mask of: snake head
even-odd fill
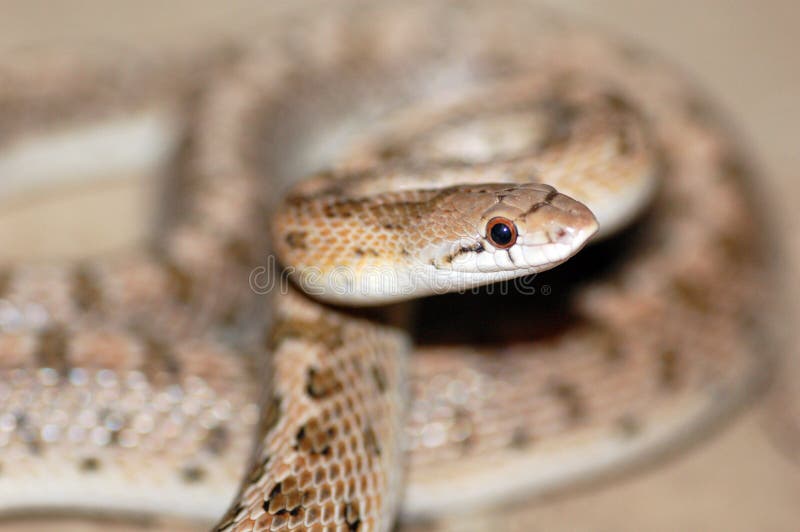
[[[565,261],[578,252],[598,230],[598,224],[592,212],[583,204],[544,184],[457,186],[439,201],[439,207],[433,217],[445,216],[452,212],[457,213],[449,226],[460,228],[449,239],[433,240],[423,253],[423,259],[440,272],[439,276],[445,278],[449,275],[468,286],[475,286],[547,270]]]
[[[296,282],[308,293],[320,299],[339,304],[378,304],[434,294],[457,291],[539,272],[560,264],[579,251],[599,227],[595,217],[587,207],[545,184],[501,184],[459,185],[433,189],[394,191],[371,196],[343,198],[336,193],[314,194],[293,198],[279,211],[274,223],[276,252]]]

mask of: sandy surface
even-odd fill
[[[782,270],[786,273],[786,299],[792,313],[785,319],[791,371],[782,372],[787,383],[800,383],[800,366],[797,361],[798,333],[791,330],[799,310],[800,239],[796,235],[800,218],[796,205],[800,199],[800,107],[796,100],[800,90],[800,71],[796,56],[799,44],[800,3],[787,0],[760,2],[717,0],[671,2],[624,0],[589,2],[551,0],[561,8],[641,42],[661,52],[688,71],[730,112],[765,170],[764,192],[773,209],[773,216],[784,251]],[[775,438],[763,428],[778,421],[784,400],[766,397],[710,438],[676,456],[624,477],[533,505],[523,511],[526,523],[536,523],[534,530],[584,530],[617,531],[660,530],[791,531],[800,529],[800,468],[774,445]],[[0,5],[0,50],[24,46],[134,46],[159,49],[213,36],[234,35],[242,28],[253,31],[264,11],[263,2],[240,0],[225,3],[206,0],[173,0],[169,3],[91,0],[78,3],[20,0],[1,0]],[[122,530],[108,520],[90,525],[62,522],[47,529],[38,521],[23,520],[0,526],[0,531],[53,531]],[[475,517],[452,526],[459,530],[484,530],[492,525]],[[180,530],[177,524],[145,525],[146,529]],[[521,524],[511,529],[532,530]]]

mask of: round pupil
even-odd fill
[[[500,245],[505,245],[509,243],[513,237],[513,233],[511,228],[507,224],[503,223],[497,223],[492,226],[491,231],[490,231],[492,240],[496,243]]]

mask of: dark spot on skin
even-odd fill
[[[470,252],[479,253],[486,251],[485,250],[484,246],[480,242],[470,247],[464,247],[459,250],[460,253],[466,253]]]
[[[402,147],[391,144],[383,147],[378,151],[378,157],[381,159],[387,160],[396,158],[404,154],[406,150]]]
[[[738,234],[720,233],[715,240],[721,251],[730,261],[740,262],[746,260],[752,251],[751,242],[753,241]]]
[[[457,440],[461,448],[462,452],[466,452],[474,444],[474,423],[470,413],[466,408],[457,407],[453,414],[453,424],[450,429],[450,433],[453,437],[453,439]]]
[[[586,414],[585,405],[578,392],[576,387],[572,384],[567,382],[561,381],[551,385],[550,390],[553,395],[563,403],[569,420],[575,422],[585,418]]]
[[[282,485],[279,481],[272,489],[267,497],[272,498],[281,493],[282,489]]]
[[[371,375],[375,383],[376,387],[381,394],[385,393],[387,389],[387,380],[385,375],[383,369],[376,365],[371,366]]]
[[[91,270],[85,265],[78,265],[72,273],[72,294],[77,308],[82,312],[96,309],[100,306],[102,299],[102,293]]]
[[[602,353],[603,357],[610,363],[615,363],[623,359],[624,353],[617,335],[607,326],[600,322],[593,322],[589,324],[591,340],[591,344],[599,347],[598,352]]]
[[[701,97],[696,94],[688,94],[683,96],[683,101],[686,114],[689,119],[701,125],[710,124],[716,121],[716,112],[707,99]]]
[[[707,294],[704,287],[686,279],[676,278],[673,282],[673,288],[675,292],[685,304],[702,313],[708,313],[711,309]]]
[[[327,368],[320,371],[315,368],[311,367],[307,370],[306,387],[307,394],[314,399],[323,399],[328,398],[335,394],[340,393],[344,387],[340,380],[336,378],[336,374],[332,368]]]
[[[375,456],[380,456],[381,452],[380,443],[379,445],[378,439],[371,425],[367,425],[364,430],[363,435],[365,448],[367,452]]]
[[[251,264],[252,260],[251,253],[251,248],[245,240],[240,238],[230,238],[225,245],[225,254],[232,259],[234,263],[241,267],[246,267]]]
[[[273,487],[263,504],[262,508],[271,515],[287,515],[298,516],[302,511],[302,505],[304,498],[304,492],[298,489],[298,483],[296,478],[292,477],[287,477]]]
[[[344,218],[342,219],[350,218],[355,215],[356,210],[360,207],[362,202],[358,200],[340,200],[333,203],[325,204],[322,209],[324,215],[328,218]]]
[[[17,428],[17,432],[20,438],[26,445],[29,453],[33,455],[40,455],[42,452],[42,444],[39,438],[39,431],[37,427],[31,425],[28,416],[24,413],[15,413],[15,423]]]
[[[36,456],[40,456],[43,451],[43,446],[41,441],[36,435],[31,435],[27,437],[23,437],[27,446],[29,453]]]
[[[387,222],[382,224],[382,227],[387,230],[401,230],[405,228],[402,224]]]
[[[353,502],[347,502],[344,507],[343,515],[348,526],[348,531],[353,532],[358,531],[361,524],[361,520],[358,503],[357,501]]]
[[[380,256],[379,255],[378,251],[372,248],[355,248],[354,252],[356,256],[361,257],[365,255],[370,255],[376,257]]]
[[[238,302],[233,303],[220,313],[219,319],[221,324],[227,327],[231,327],[237,324],[239,320],[239,313],[241,309]]]
[[[532,443],[533,439],[529,430],[525,427],[517,427],[513,430],[510,442],[510,448],[518,450],[523,450],[529,447]]]
[[[305,452],[314,455],[330,456],[331,452],[331,444],[336,435],[336,428],[332,426],[323,428],[318,420],[312,419],[300,428],[296,435],[296,440],[295,449],[301,452]]]
[[[678,353],[672,349],[664,349],[659,356],[659,381],[664,387],[673,388],[678,384],[679,372],[679,360]]]
[[[95,472],[99,470],[101,465],[99,460],[95,457],[86,457],[80,461],[79,466],[80,471],[87,473]]]
[[[739,154],[732,150],[728,150],[724,152],[719,164],[719,173],[721,178],[727,180],[733,180],[739,182],[743,182],[749,179],[753,172],[746,161]]]
[[[66,374],[69,368],[67,359],[68,341],[67,330],[63,326],[54,325],[43,330],[38,337],[38,344],[35,356],[37,365],[55,370],[62,377]]]
[[[167,343],[151,336],[143,335],[142,339],[144,350],[143,371],[151,381],[156,380],[159,375],[165,373],[172,379],[175,379],[180,371],[180,364],[177,358]]]
[[[614,92],[605,93],[605,100],[610,107],[615,111],[628,114],[636,114],[637,112],[635,106],[622,94]]]
[[[616,140],[617,152],[621,155],[625,156],[630,154],[633,150],[634,144],[630,137],[628,130],[625,128],[621,128],[617,131]]]
[[[190,484],[199,482],[203,480],[206,475],[206,470],[198,466],[188,466],[181,471],[181,477],[184,482]]]
[[[168,277],[168,284],[173,296],[177,302],[184,304],[188,303],[192,298],[194,290],[194,283],[192,278],[189,274],[176,264],[169,260],[165,260],[164,265],[164,270]]]
[[[308,235],[308,231],[292,231],[287,233],[285,239],[286,243],[290,248],[303,250],[307,249],[306,239]]]
[[[632,415],[624,415],[617,420],[617,427],[624,438],[629,439],[633,438],[640,434],[642,430],[642,426],[639,420]]]
[[[209,430],[203,443],[203,447],[210,453],[218,456],[223,454],[229,443],[229,434],[227,429],[222,426],[217,426]]]
[[[108,408],[104,408],[98,413],[99,424],[107,428],[109,432],[109,445],[114,446],[119,444],[120,436],[120,431],[127,423],[127,421],[123,415]]]

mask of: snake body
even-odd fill
[[[87,71],[57,62],[10,69],[4,158],[0,168],[19,168],[23,142],[57,145],[53,137],[100,130],[123,141],[150,115],[152,154],[187,139],[167,195],[174,206],[152,251],[90,261],[38,264],[11,263],[0,271],[0,461],[0,506],[7,510],[27,507],[109,509],[217,518],[234,498],[215,530],[387,530],[399,512],[410,517],[491,505],[556,488],[673,446],[732,408],[757,382],[767,364],[753,355],[749,322],[756,298],[758,228],[737,148],[695,90],[661,62],[604,37],[566,25],[523,3],[408,3],[327,7],[315,4],[271,22],[262,36],[233,51],[141,65],[130,72],[108,65]],[[483,292],[434,297],[413,312],[415,352],[398,316],[409,311],[397,305],[362,311],[320,303],[369,305],[457,289],[467,290],[551,268],[576,254],[598,228],[600,240],[545,278],[522,283],[529,295]],[[262,263],[270,246],[292,271],[290,283]],[[493,237],[490,222],[508,220],[515,239],[509,247]],[[44,67],[59,81],[59,90],[30,91]],[[80,117],[70,113],[81,95],[96,102]],[[56,149],[42,177],[60,170]]]

